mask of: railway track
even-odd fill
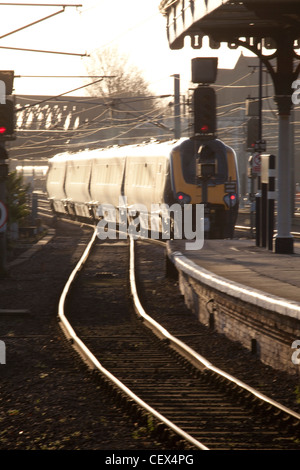
[[[298,439],[300,416],[218,369],[158,325],[143,309],[135,286],[134,261],[133,250],[130,259],[130,276],[128,276],[129,248],[125,241],[100,242],[95,234],[82,258],[71,275],[60,300],[59,309],[60,323],[67,337],[94,371],[101,386],[108,391],[132,418],[167,440],[170,447],[175,449],[179,446],[196,449],[256,449],[299,449]],[[168,305],[161,305],[167,315]],[[146,260],[143,268],[147,270]],[[132,250],[135,244],[131,241]]]

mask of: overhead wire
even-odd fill
[[[140,120],[136,125],[131,127],[124,130],[118,134],[106,139],[101,139],[101,142],[109,142],[130,132],[137,127],[141,127],[143,124],[147,124],[151,123],[151,113],[149,112],[149,116],[145,115],[139,116]],[[124,129],[124,123],[118,125],[114,123],[114,126],[106,126],[101,128],[91,129],[87,128],[81,136],[85,138],[94,134],[102,130],[116,129],[119,127]],[[30,148],[41,149],[43,148],[41,144],[48,145],[50,141],[50,138],[48,138],[41,142],[41,141],[34,143],[30,140],[22,144],[22,148]],[[80,138],[80,135],[78,135],[78,129],[69,129],[66,131],[61,130],[61,137],[55,138],[58,140],[65,141],[66,137],[70,131],[77,133],[76,138]],[[48,130],[46,130],[39,133],[40,136]],[[16,150],[21,147],[14,146],[13,149]],[[159,109],[156,114],[159,116],[161,111]],[[21,135],[18,137],[25,139],[27,138]],[[148,137],[149,139],[149,135],[145,136],[142,138]],[[52,131],[56,133],[56,130]],[[37,136],[37,134],[34,135]]]
[[[102,103],[100,105],[105,105],[108,109],[119,112],[123,112],[127,114],[127,115],[134,112],[136,116],[132,119],[135,123],[137,119],[141,119],[144,123],[145,119],[149,123],[163,127],[160,123],[153,122],[148,118],[152,113],[152,120],[157,118],[161,114],[161,110],[157,111],[156,115],[153,114],[153,110],[151,109],[146,113],[135,109],[130,106],[133,110],[120,110],[115,106],[111,107]],[[89,126],[91,122],[97,120],[97,116],[88,121],[87,123],[80,124],[77,129],[82,131],[82,127],[86,127],[87,132],[90,132]],[[86,110],[81,110],[72,114],[74,115],[86,112]],[[108,119],[112,122],[118,120],[113,116]],[[49,128],[42,132],[49,132]],[[106,129],[110,126],[106,126],[102,129]],[[54,123],[56,124],[51,126],[53,128],[58,123]],[[97,131],[101,130],[101,128],[98,128]],[[118,126],[114,123],[114,127]],[[74,129],[70,129],[68,130],[74,131]],[[103,116],[103,112],[102,114],[98,116]],[[124,123],[121,124],[124,126]]]
[[[59,139],[63,141],[72,134],[77,134],[75,138],[77,139],[90,137],[98,132],[113,129],[124,129],[118,134],[100,141],[105,143],[110,142],[122,136],[124,140],[132,138],[127,136],[127,134],[137,128],[141,128],[145,124],[149,124],[147,117],[152,113],[145,108],[142,112],[131,107],[130,103],[146,99],[143,97],[139,97],[132,100],[127,100],[124,98],[120,98],[117,105],[112,106],[107,103],[95,104],[94,108],[105,106],[106,110],[94,117],[92,121],[96,121],[104,115],[107,110],[115,112],[110,118],[111,126],[101,126],[96,129],[92,129],[83,123],[75,129],[70,128],[64,131]],[[278,118],[276,114],[276,110],[271,107],[270,100],[271,96],[265,96],[262,100],[268,104],[268,110],[263,110],[264,116],[264,133],[270,142],[276,138],[276,133],[272,135],[272,129],[278,122]],[[224,116],[234,118],[234,114],[239,114],[245,111],[245,101],[225,104],[217,107],[218,119]],[[245,135],[245,129],[247,118],[238,125],[226,126],[219,125],[218,134],[230,138],[229,136],[240,129],[244,129],[243,136],[238,140],[243,143]],[[231,88],[242,88],[257,87],[257,85],[236,85],[253,73],[249,73],[227,85],[218,85],[216,92]],[[83,110],[73,110],[73,118],[87,112]],[[155,118],[163,118],[162,112],[165,111],[162,107]],[[122,123],[122,114],[126,116],[127,124]],[[91,101],[88,97],[83,100],[90,102],[96,98],[91,97]],[[67,102],[72,102],[72,98],[62,98]],[[172,135],[172,129],[168,128],[164,130]],[[49,144],[50,138],[43,140],[44,144]],[[267,83],[263,85],[267,90],[271,84]],[[130,123],[134,125],[126,129],[123,128]],[[186,117],[187,113],[181,113],[180,117]],[[41,134],[47,132],[47,130],[40,130]],[[126,109],[121,109],[120,106],[126,105]],[[147,97],[150,101],[154,97]],[[295,138],[299,134],[295,131]],[[27,144],[32,147],[32,142]],[[233,136],[236,142],[237,136]],[[299,121],[295,121],[295,126],[298,122]],[[97,143],[97,140],[92,143]]]
[[[219,91],[226,87],[228,88],[234,86],[234,84],[246,78],[254,72],[251,72],[227,85],[221,85],[221,88],[216,89]],[[32,107],[38,105],[39,105],[48,101],[48,99],[45,99],[37,103],[35,101],[35,103],[31,105]],[[72,91],[69,91],[52,98],[52,99],[56,99],[62,96],[63,95],[70,93]],[[26,109],[27,111],[30,106],[28,106],[18,109],[18,113],[19,112]],[[82,110],[74,112],[78,115],[85,112],[85,110]],[[95,106],[107,106],[106,102],[105,103],[98,104]],[[120,112],[129,113],[129,111],[125,110],[117,110]],[[83,86],[83,87],[91,85],[99,81],[98,79],[97,81]],[[139,97],[138,100],[145,100],[145,97]],[[146,99],[153,99],[156,97],[146,97]],[[124,102],[124,98],[120,98],[120,102]],[[133,101],[131,98],[131,102],[137,101],[136,97]],[[231,110],[230,113],[232,113],[236,110]],[[97,120],[96,116],[93,120]],[[48,128],[44,131],[47,132]],[[100,78],[101,82],[103,78]],[[135,109],[134,112],[138,112]],[[73,116],[75,115],[73,111]]]

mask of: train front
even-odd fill
[[[217,139],[202,141],[195,139],[187,139],[174,148],[171,154],[171,173],[173,192],[176,202],[183,204],[192,204],[194,210],[197,204],[204,204],[204,229],[206,238],[232,238],[238,213],[238,201],[239,185],[236,155],[233,149],[227,146],[221,141]],[[196,214],[196,210],[192,212]]]

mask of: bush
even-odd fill
[[[30,214],[30,210],[27,201],[27,192],[30,185],[24,185],[22,175],[18,175],[16,171],[14,171],[9,173],[6,183],[6,203],[8,210],[8,228],[13,223],[17,222],[20,226],[25,221],[26,217]]]

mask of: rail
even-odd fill
[[[299,421],[300,415],[268,397],[222,370],[214,366],[207,360],[185,344],[173,336],[163,327],[150,317],[144,310],[139,299],[136,286],[135,273],[135,268],[134,239],[130,237],[130,257],[129,276],[131,293],[136,313],[141,317],[146,325],[160,338],[168,341],[169,345],[197,368],[201,370],[208,370],[255,397],[265,403]],[[209,450],[208,448],[181,429],[155,410],[137,396],[106,369],[101,364],[98,360],[85,345],[76,334],[71,325],[66,318],[64,312],[65,301],[73,281],[87,259],[97,236],[96,229],[92,237],[81,258],[74,269],[69,278],[62,293],[59,303],[58,314],[61,326],[66,336],[88,365],[92,368],[98,370],[141,407],[154,416],[160,421],[198,449],[205,450]]]
[[[131,237],[130,242],[131,246],[130,253],[131,253],[130,260],[130,278],[131,290],[133,297],[136,310],[139,315],[144,319],[146,324],[161,338],[168,340],[172,344],[173,348],[191,362],[195,366],[201,369],[208,369],[253,395],[260,400],[297,419],[300,420],[300,415],[292,410],[271,399],[243,382],[220,369],[212,365],[209,361],[185,344],[172,335],[164,328],[154,320],[144,311],[137,294],[136,287],[134,269],[134,248],[133,250],[134,241]]]
[[[66,336],[71,342],[75,348],[91,368],[96,369],[104,375],[120,389],[131,399],[135,401],[137,404],[164,424],[174,432],[179,435],[191,444],[200,450],[209,450],[208,448],[188,434],[151,407],[137,396],[127,387],[107,370],[101,364],[81,340],[77,335],[66,317],[64,311],[65,302],[72,283],[80,270],[86,261],[97,236],[97,231],[95,230],[92,237],[81,258],[72,272],[64,288],[59,301],[58,313],[60,324]]]

